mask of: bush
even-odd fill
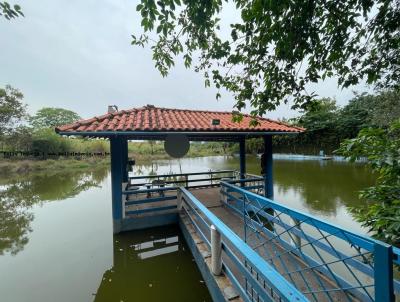
[[[362,129],[355,139],[347,140],[341,144],[339,152],[353,161],[360,157],[366,157],[370,166],[379,176],[376,185],[362,191],[360,197],[372,203],[367,207],[363,208],[353,209],[357,220],[370,230],[377,239],[383,240],[390,244],[400,246],[400,222],[399,218],[400,214],[400,119],[392,124],[389,129],[373,128]]]
[[[55,133],[53,129],[42,129],[35,132],[33,136],[32,145],[32,151],[35,152],[47,154],[52,153],[56,153],[69,152],[71,149],[71,145],[69,141]]]

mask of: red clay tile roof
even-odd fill
[[[133,131],[156,132],[180,131],[187,132],[283,132],[294,133],[303,132],[304,128],[289,126],[283,123],[260,117],[256,118],[260,125],[254,126],[250,126],[251,116],[245,114],[242,121],[239,123],[232,121],[232,112],[220,112],[189,110],[160,108],[149,105],[144,107],[118,111],[114,113],[107,114],[89,119],[78,121],[72,124],[61,126],[56,128],[56,132],[60,133],[77,132],[81,133],[106,132],[129,132]],[[213,119],[220,119],[220,124],[215,126],[211,124]]]

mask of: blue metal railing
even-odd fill
[[[222,239],[223,261],[223,270],[236,288],[244,301],[275,301],[279,299],[278,301],[307,301],[307,299],[291,284],[283,277],[266,261],[215,215],[185,188],[181,188],[182,196],[182,208],[198,233],[204,242],[210,247],[210,228],[213,224],[221,235]],[[253,298],[257,296],[256,300]]]
[[[295,210],[228,182],[221,182],[221,191],[223,202],[242,217],[244,222],[244,240],[288,281],[311,300],[346,301],[360,300],[365,301],[394,301],[394,293],[400,292],[400,284],[398,280],[393,280],[393,264],[399,264],[399,249],[368,237],[351,232],[305,213]]]
[[[213,171],[211,170],[203,172],[181,173],[172,174],[150,175],[129,177],[129,182],[123,191],[123,217],[132,217],[143,214],[176,210],[176,203],[171,205],[171,201],[177,200],[177,191],[179,187],[194,188],[205,188],[219,186],[220,181],[224,179],[234,179],[237,171],[231,170]],[[164,203],[169,202],[169,204]]]
[[[210,171],[199,172],[183,173],[161,174],[157,175],[137,176],[132,176],[128,177],[131,183],[136,186],[141,186],[150,185],[154,181],[162,181],[165,185],[174,186],[182,186],[188,188],[197,188],[219,186],[219,181],[227,178],[234,179],[237,172],[234,170],[224,170],[214,171],[210,170]]]

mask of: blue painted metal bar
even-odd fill
[[[173,200],[177,199],[177,196],[175,195],[171,196],[167,196],[153,197],[137,200],[133,200],[127,201],[125,203],[126,206],[131,205],[135,205],[149,203],[158,202],[162,201]]]
[[[269,135],[268,136],[264,136],[264,160],[265,184],[264,188],[265,196],[268,198],[272,199],[274,194],[273,191],[273,158],[272,141],[272,137],[273,136]]]
[[[221,193],[227,195],[228,206],[241,215],[244,208],[241,206],[242,198],[248,198],[248,204],[245,209],[263,217],[283,229],[280,233],[273,232],[265,228],[264,223],[258,222],[254,233],[262,231],[271,239],[278,240],[286,251],[277,256],[280,257],[284,254],[293,253],[304,259],[310,264],[310,268],[319,270],[326,275],[333,276],[340,288],[336,289],[329,289],[330,292],[337,291],[349,291],[363,301],[394,301],[394,292],[400,292],[400,281],[393,279],[393,264],[399,264],[400,249],[392,247],[370,237],[352,232],[321,220],[312,216],[279,204],[269,199],[245,190],[228,182],[221,182]],[[290,217],[294,217],[303,224],[308,224],[320,232],[321,238],[316,238],[305,233],[303,229],[287,224],[279,217],[282,213]],[[323,239],[330,236],[336,237],[347,242],[359,252],[354,255],[347,255],[341,252],[328,240],[324,244]],[[329,265],[342,262],[357,283],[353,285],[329,269]],[[367,288],[374,286],[360,280],[354,272],[361,272],[373,278],[375,284],[375,298],[372,298]],[[286,233],[291,238],[291,234],[308,241],[300,246],[294,246],[281,236]],[[321,261],[316,261],[302,250],[307,244],[311,246],[318,255]],[[337,259],[326,261],[314,247],[317,247]],[[375,258],[373,267],[364,256],[368,253],[372,253]],[[270,215],[265,209],[275,209],[275,215]],[[252,200],[260,205],[251,204]],[[233,205],[228,203],[234,199]],[[355,270],[354,271],[348,266],[352,266]],[[230,194],[230,192],[236,193],[236,195]],[[366,250],[362,252],[358,249]],[[294,272],[286,272],[290,274]]]
[[[373,277],[374,273],[373,269],[370,266],[352,258],[349,258],[344,254],[338,251],[334,252],[327,244],[325,244],[318,239],[301,231],[297,228],[289,225],[281,220],[276,219],[276,217],[271,215],[263,211],[256,213],[269,221],[280,226],[288,232],[305,240],[306,240],[306,243],[301,245],[301,248],[306,246],[311,243],[322,250],[333,256],[338,257],[353,267],[369,276]],[[279,237],[280,242],[285,244],[288,249],[287,253],[288,252],[297,253],[297,250],[288,242],[280,238]],[[261,209],[251,205],[247,207],[249,210],[253,210],[255,212]],[[266,235],[270,236],[274,236],[276,235],[268,230],[263,230],[270,232]]]
[[[116,137],[110,139],[111,166],[111,176],[112,198],[112,207],[113,223],[113,227],[114,233],[119,233],[121,229],[122,225],[122,180],[123,182],[122,167],[123,163],[121,155],[122,151],[122,140]]]
[[[272,232],[266,228],[259,222],[253,222],[251,227],[254,227],[255,231],[260,232],[260,231],[264,234],[270,239],[273,239],[279,242],[280,244],[286,251],[278,256],[274,255],[269,259],[266,260],[270,260],[275,257],[280,258],[286,254],[292,253],[298,256],[305,261],[308,266],[307,268],[300,269],[293,271],[286,270],[286,273],[283,275],[291,275],[297,272],[301,273],[308,270],[311,271],[316,270],[323,274],[332,278],[336,281],[337,284],[351,292],[355,296],[359,298],[363,301],[371,301],[365,293],[358,291],[348,282],[340,276],[332,271],[329,267],[330,264],[338,263],[339,262],[353,259],[355,256],[347,257],[344,259],[337,259],[328,263],[322,261],[323,259],[321,256],[320,252],[313,248],[314,252],[318,255],[319,261],[315,260],[306,252],[302,251],[305,247],[310,246],[312,247],[317,246],[318,239],[305,244],[301,245],[301,248],[295,248],[287,241],[283,239],[277,234]],[[273,222],[274,224],[278,224],[276,217],[272,216],[270,217],[274,217]],[[333,250],[330,250],[330,254],[333,254]],[[317,280],[319,281],[319,276],[316,276]],[[323,287],[322,282],[319,286]],[[272,240],[269,241],[274,244]],[[249,218],[246,219],[250,220]]]
[[[130,195],[134,195],[148,193],[158,192],[173,191],[177,190],[178,187],[177,187],[173,186],[175,187],[170,187],[156,188],[148,189],[130,190],[125,190],[124,189],[123,194]]]
[[[277,292],[283,301],[308,301],[299,291],[277,272],[259,255],[238,236],[205,206],[187,190],[181,187],[182,192],[189,197],[188,202],[198,209],[207,219],[210,223],[214,225],[226,241],[227,240],[243,257],[245,257],[247,262],[251,264],[257,272],[273,290]]]
[[[178,208],[177,207],[176,205],[170,205],[172,206],[167,206],[155,207],[143,209],[128,211],[126,211],[126,214],[129,215],[133,215],[146,213],[155,212],[164,211],[174,209]]]
[[[122,139],[121,145],[122,144],[121,148],[122,148],[121,152],[122,162],[122,173],[123,177],[122,179],[123,183],[128,182],[128,165],[127,167],[128,161],[128,143],[127,139]]]
[[[244,194],[250,198],[257,200],[264,206],[262,207],[271,208],[282,212],[286,211],[291,217],[302,221],[305,220],[312,220],[316,225],[320,229],[329,233],[337,233],[337,237],[347,241],[352,240],[354,244],[356,244],[361,247],[369,251],[373,251],[374,243],[379,242],[367,236],[348,231],[340,227],[333,224],[319,219],[309,214],[291,208],[254,193],[244,190],[241,188],[230,184],[226,182],[221,182],[221,185],[230,188],[233,192],[237,192],[241,194]]]
[[[374,247],[374,251],[375,289],[375,301],[384,302],[391,302],[395,301],[393,286],[393,276],[392,253],[392,247],[389,245],[382,242],[376,242]]]
[[[255,290],[258,294],[263,300],[264,301],[269,301],[272,299],[269,295],[256,279],[256,277],[248,271],[243,263],[226,244],[222,244],[222,248],[223,250],[226,254],[229,259],[233,262],[235,266],[246,279]]]
[[[234,179],[227,181],[226,182],[234,184],[237,183],[243,183],[257,181],[262,181],[265,179],[263,178],[257,178],[253,177],[255,178],[250,178],[238,179]]]
[[[128,177],[131,179],[143,179],[164,178],[173,177],[184,176],[201,175],[208,174],[206,175],[213,174],[227,174],[232,173],[232,174],[236,171],[234,170],[217,170],[219,171],[214,171],[196,172],[186,173],[168,174],[152,175],[142,176],[138,176]]]
[[[183,207],[184,211],[186,212],[187,216],[190,220],[197,233],[199,234],[203,241],[209,247],[207,248],[211,248],[211,244],[209,238],[204,233],[204,229],[200,226],[198,224],[190,214],[188,209],[185,207]],[[206,230],[209,230],[209,227],[205,220],[201,216],[195,209],[191,208],[194,211],[192,211],[196,216],[198,220],[201,224]]]
[[[262,185],[256,185],[252,186],[244,186],[243,189],[250,190],[255,189],[259,189],[265,187]]]
[[[245,288],[242,287],[242,286],[235,276],[229,268],[230,267],[226,266],[223,262],[223,270],[231,281],[236,289],[238,290],[239,294],[245,302],[252,302],[252,300],[248,295]],[[267,300],[265,301],[269,301],[271,300]]]
[[[265,235],[270,238],[273,237],[281,243],[283,247],[287,249],[286,253],[293,253],[304,258],[312,265],[323,274],[327,275],[331,274],[325,268],[321,267],[321,263],[314,260],[306,253],[299,250],[311,244],[327,253],[348,265],[351,266],[357,271],[361,272],[366,275],[373,278],[375,273],[373,268],[369,265],[358,260],[353,256],[350,257],[320,241],[320,238],[316,238],[295,227],[291,226],[264,211],[258,211],[261,209],[253,205],[247,205],[246,207],[248,211],[256,212],[270,222],[280,226],[287,231],[288,234],[292,233],[293,235],[307,241],[298,248],[299,249],[294,248],[289,242],[277,236],[269,230],[259,225],[260,228]],[[342,286],[364,301],[371,300],[363,293],[359,291],[356,293],[357,287],[352,286],[345,280],[335,273],[335,277]],[[228,196],[228,201],[236,201],[236,204],[225,203],[229,208],[235,211],[238,215],[242,215],[242,207],[237,206],[242,202],[242,200],[228,193],[221,191],[221,193]],[[400,280],[393,280],[395,292],[400,293]],[[395,264],[397,260],[396,253],[400,255],[400,249],[393,247],[393,261]],[[369,285],[365,285],[364,287],[369,287]],[[332,236],[336,236],[337,232]]]
[[[246,157],[245,142],[245,138],[241,138],[239,142],[240,162],[240,179],[244,179],[246,176],[245,177],[246,171]]]

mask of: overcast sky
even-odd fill
[[[33,113],[42,107],[60,107],[72,110],[85,118],[105,113],[109,104],[116,104],[121,110],[151,104],[164,107],[231,111],[234,102],[231,95],[225,93],[220,101],[216,101],[214,88],[204,88],[204,82],[201,75],[186,69],[179,62],[167,78],[162,78],[154,66],[150,50],[131,46],[131,33],[140,33],[139,16],[135,9],[138,1],[116,0],[26,0],[9,0],[11,4],[18,3],[22,6],[25,17],[8,21],[0,18],[0,87],[8,84],[21,90],[25,96],[24,100],[29,106],[29,112]],[[333,79],[314,86],[318,96],[335,97],[340,105],[345,105],[353,95],[352,90],[366,91],[367,87],[359,86],[349,90],[340,90]],[[267,115],[272,118],[291,117],[297,114],[286,106],[282,106],[277,110]],[[232,21],[235,17],[227,10],[222,17]]]

